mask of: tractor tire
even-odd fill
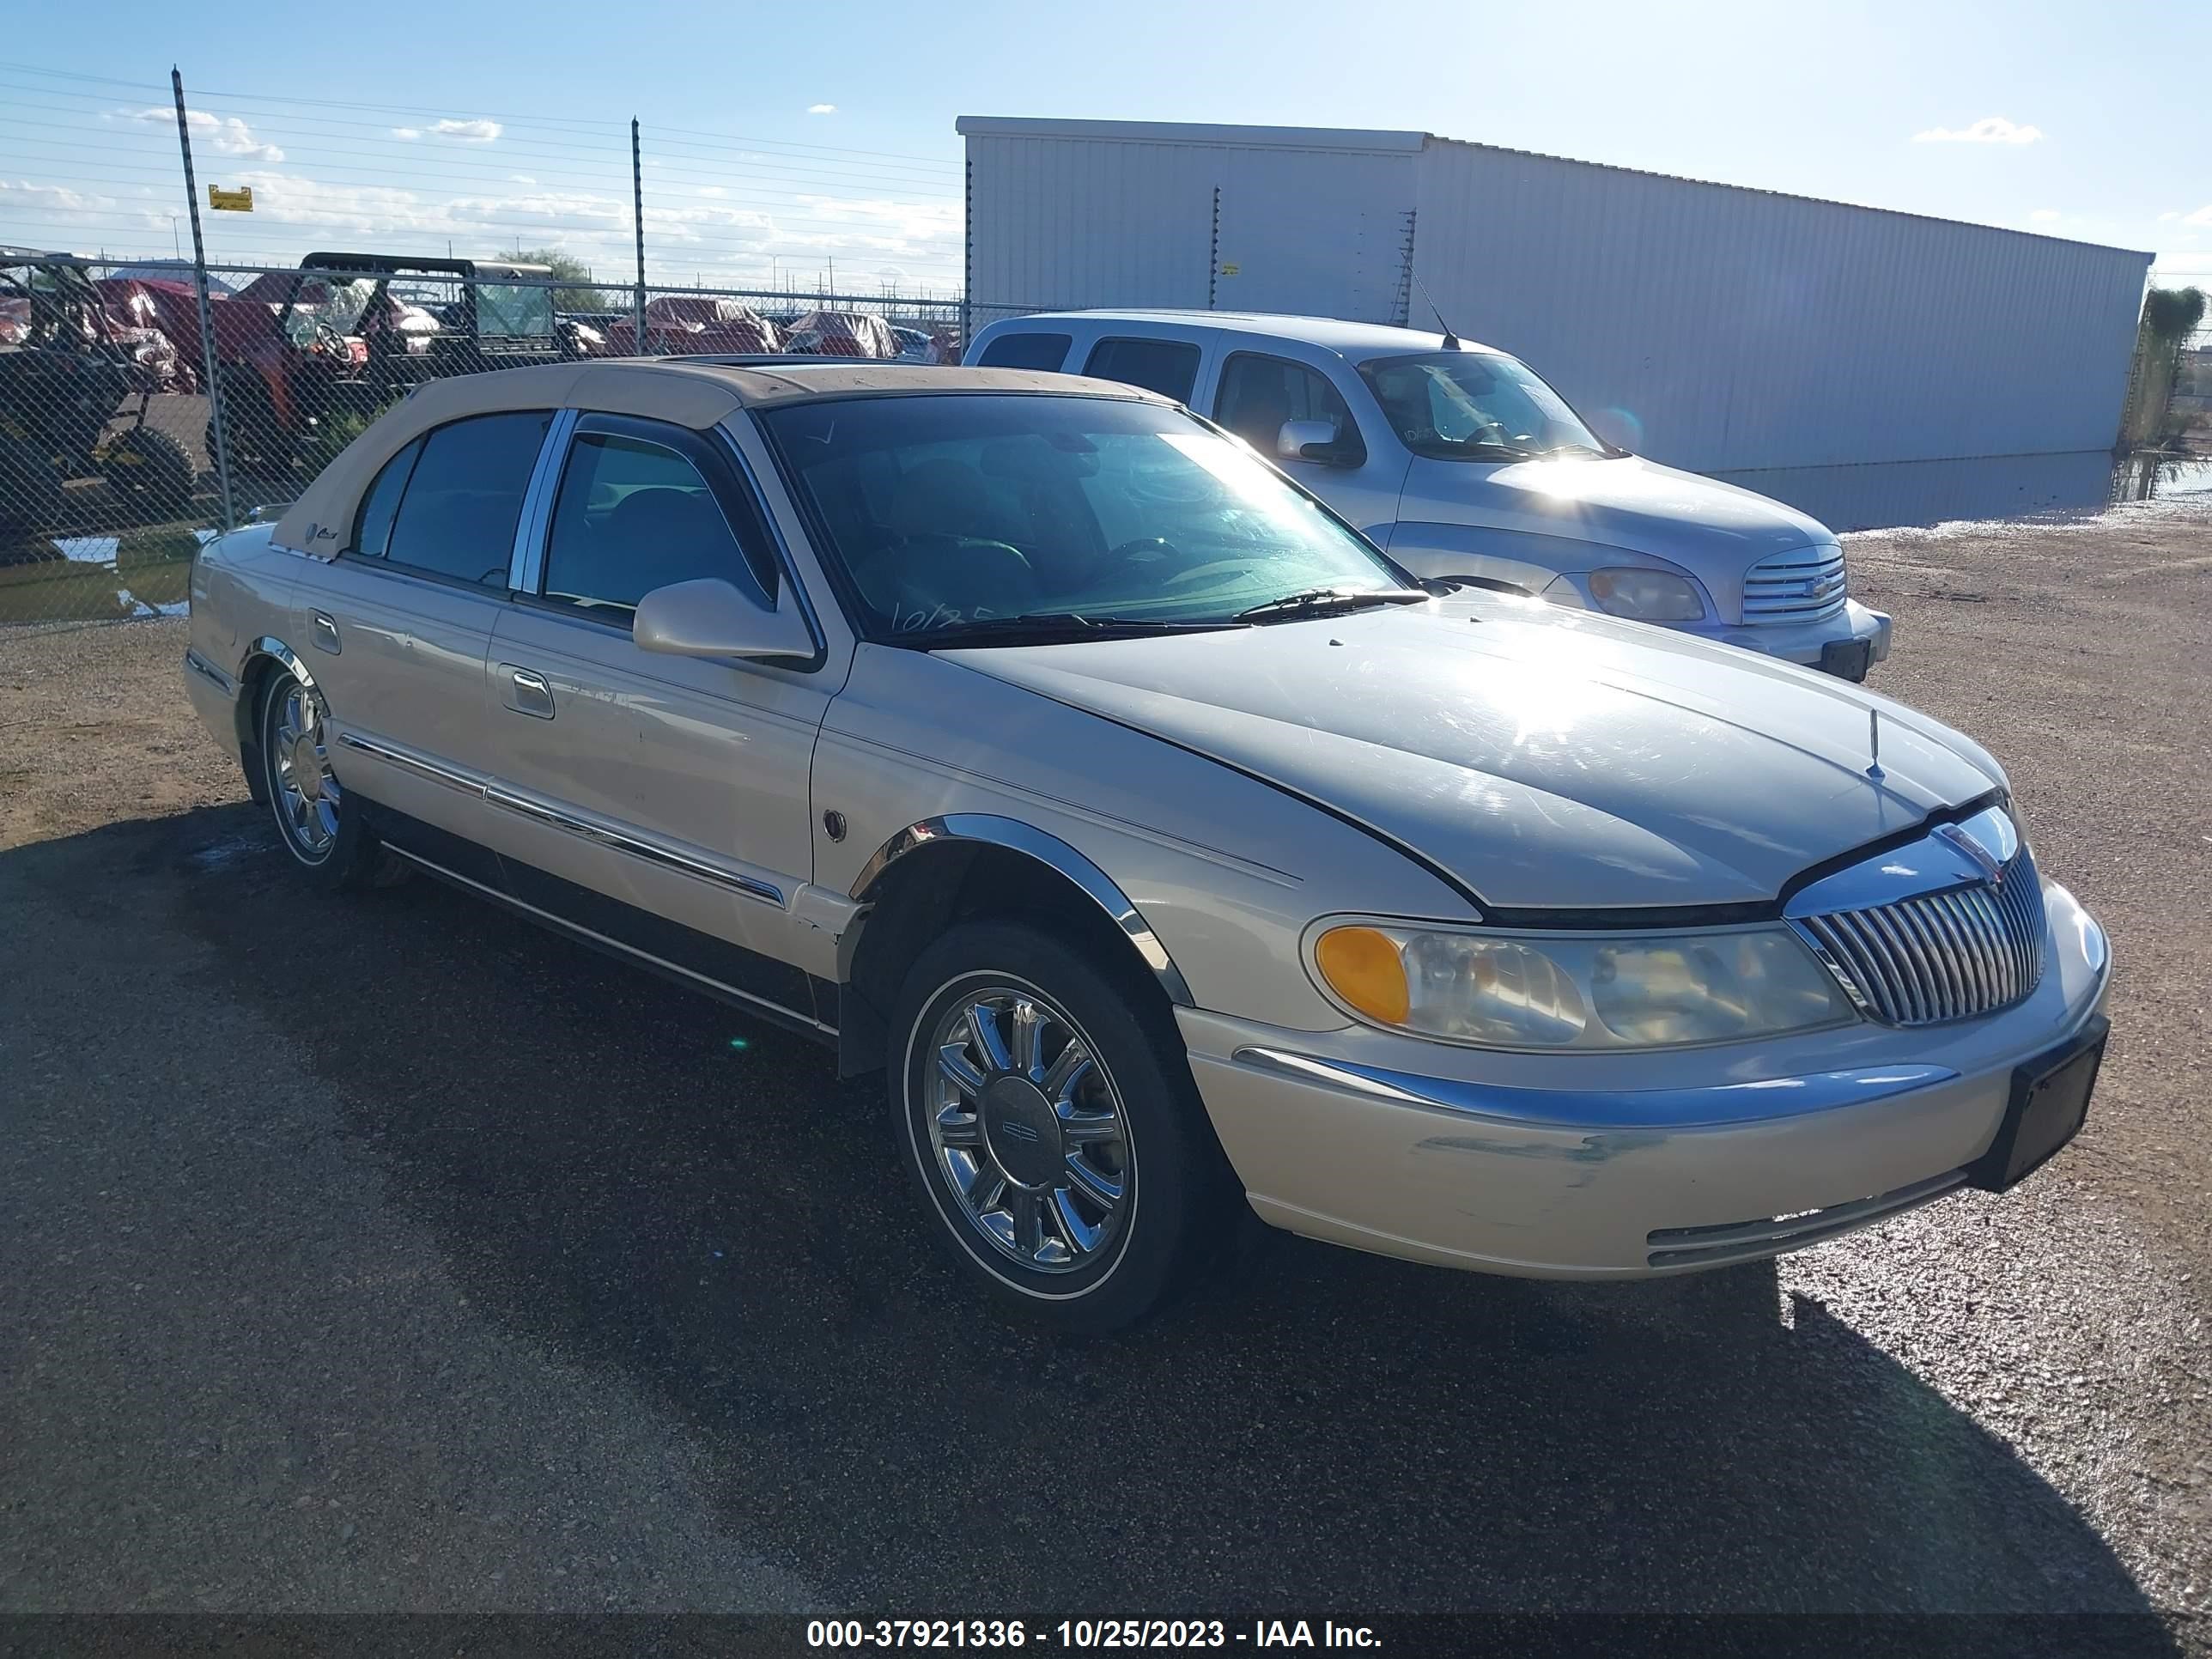
[[[64,505],[64,480],[51,455],[27,439],[0,434],[0,542],[10,542],[57,525],[60,520]]]
[[[184,447],[166,433],[142,425],[120,434],[104,452],[104,470],[112,487],[131,496],[143,509],[166,514],[181,514],[190,501],[196,477],[194,466]]]

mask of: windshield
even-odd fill
[[[539,286],[483,283],[477,285],[477,327],[480,337],[492,338],[510,337],[530,338],[552,335],[555,325],[551,289]]]
[[[1325,589],[1337,604],[1358,595],[1404,596],[1407,579],[1373,548],[1245,449],[1179,410],[1133,400],[1036,395],[956,394],[824,400],[768,411],[763,422],[860,601],[869,636],[906,642],[1024,616],[1126,625],[1227,624],[1255,607]]]
[[[1522,363],[1500,353],[1455,351],[1371,360],[1359,368],[1386,416],[1408,449],[1417,455],[1443,459],[1489,459],[1559,453],[1607,455],[1612,452],[1581,421],[1562,398]]]

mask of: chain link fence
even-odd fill
[[[544,268],[500,261],[315,253],[292,267],[209,265],[207,327],[202,329],[196,267],[106,264],[70,256],[0,250],[0,625],[182,614],[193,552],[217,531],[289,500],[381,412],[425,381],[508,368],[616,357],[798,353],[938,363],[958,362],[964,339],[990,319],[1036,307],[971,307],[959,301],[733,289],[599,286],[558,279]]]

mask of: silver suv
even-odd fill
[[[1766,496],[1638,458],[1600,437],[1534,373],[1509,355],[1447,335],[1310,317],[1170,311],[1089,311],[1031,315],[995,323],[981,332],[964,361],[980,366],[1061,370],[1135,384],[1173,398],[1237,433],[1417,574],[1537,593],[1557,604],[1675,628],[1860,681],[1890,650],[1891,618],[1849,599],[1844,557],[1835,536],[1816,520]]]

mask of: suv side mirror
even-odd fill
[[[1358,459],[1352,446],[1339,443],[1335,424],[1331,421],[1308,419],[1286,421],[1279,428],[1276,446],[1277,459],[1303,461],[1333,466],[1357,465]]]
[[[634,641],[640,650],[678,656],[763,659],[811,659],[817,649],[806,623],[794,606],[766,607],[726,580],[703,577],[672,584],[648,592],[637,604],[632,626]]]

